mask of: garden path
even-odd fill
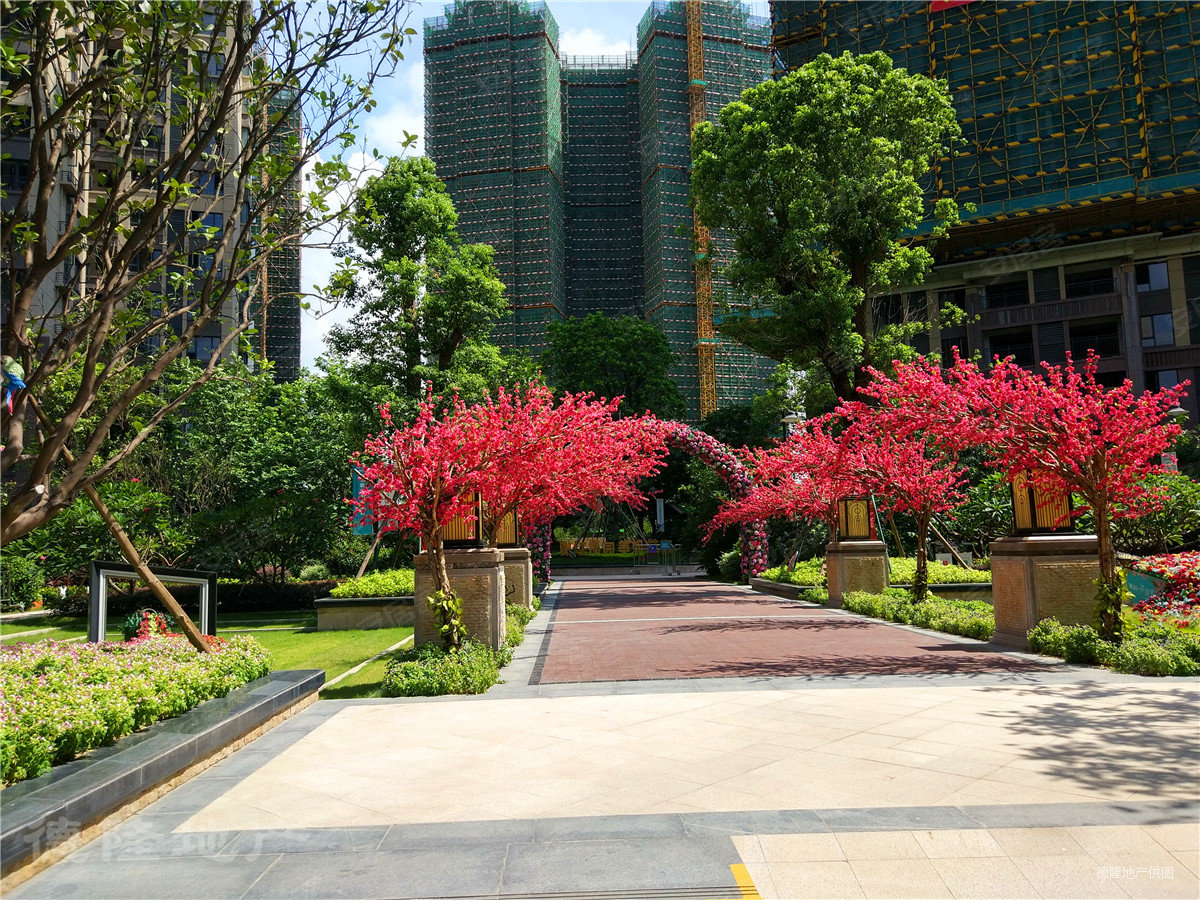
[[[541,668],[534,671],[534,681],[543,684],[582,682],[765,676],[840,676],[1051,671],[1057,663],[1033,657],[1002,652],[981,642],[874,621],[839,610],[781,600],[740,587],[699,579],[647,580],[569,579],[555,610]]]

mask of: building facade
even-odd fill
[[[937,265],[925,285],[874,301],[879,319],[932,318],[946,300],[967,310],[966,324],[934,328],[917,348],[1015,357],[1024,366],[1098,354],[1100,378],[1111,384],[1128,377],[1137,391],[1198,380],[1200,361],[1200,4],[1192,2],[919,2],[809,2],[777,0],[771,4],[774,57],[777,75],[798,67],[822,53],[885,51],[898,66],[948,82],[965,140],[938,163],[929,193],[977,206],[934,250]],[[1194,422],[1198,410],[1195,387],[1186,404]]]
[[[704,321],[711,333],[711,298],[697,302],[697,250],[689,201],[691,98],[700,90],[711,116],[751,86],[771,77],[768,24],[732,0],[704,0],[689,43],[688,8],[683,2],[654,2],[639,24],[637,52],[615,57],[559,56],[557,22],[543,3],[463,0],[425,23],[426,146],[459,211],[459,228],[466,239],[491,244],[514,312],[495,332],[501,345],[540,354],[550,322],[594,312],[638,316],[658,326],[668,337],[676,360],[673,371],[694,420],[717,406],[749,401],[762,390],[775,364],[724,338],[703,343]],[[711,387],[702,403],[702,369],[707,351]],[[716,234],[713,249],[718,257],[728,244]],[[700,61],[703,78],[693,77]]]

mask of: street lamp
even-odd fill
[[[1033,484],[1028,471],[1022,470],[1015,475],[1011,484],[1014,527],[1015,534],[1044,534],[1074,531],[1070,514],[1073,508],[1070,492],[1052,493]],[[1061,520],[1063,524],[1056,524]]]
[[[785,426],[785,436],[789,436],[795,431],[796,427],[806,421],[805,416],[793,411],[782,418],[782,422]]]

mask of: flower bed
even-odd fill
[[[1133,570],[1159,579],[1165,584],[1158,592],[1148,599],[1133,604],[1132,608],[1139,613],[1158,619],[1168,618],[1176,620],[1181,627],[1200,616],[1200,552],[1193,551],[1183,553],[1162,555],[1144,559],[1134,566]]]
[[[109,744],[160,719],[172,717],[270,672],[270,656],[259,643],[246,635],[214,640],[216,653],[200,654],[179,636],[155,636],[128,643],[81,644],[46,641],[5,646],[0,651],[0,776],[7,784],[36,776],[91,749]]]

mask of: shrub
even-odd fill
[[[1156,623],[1130,626],[1122,643],[1114,644],[1105,641],[1096,629],[1088,625],[1064,625],[1051,617],[1040,621],[1028,633],[1031,650],[1039,654],[1061,658],[1070,663],[1103,665],[1124,673],[1148,676],[1188,676],[1200,673],[1200,636]]]
[[[337,598],[358,597],[389,597],[412,596],[414,592],[414,570],[402,568],[369,573],[358,579],[352,579],[339,585],[330,592],[330,596]]]
[[[740,582],[742,575],[740,551],[735,549],[721,555],[718,562],[718,572],[721,580],[729,582]]]
[[[826,584],[825,574],[822,570],[822,558],[816,558],[807,560],[798,561],[794,569],[789,571],[785,565],[765,570],[760,577],[780,583],[804,586],[822,586]]]
[[[330,580],[332,576],[327,566],[322,563],[310,563],[302,568],[297,577],[297,581],[304,582]]]
[[[821,587],[815,587],[802,590],[799,594],[798,599],[823,605],[827,603],[829,599],[828,589]]]
[[[948,600],[931,595],[923,602],[913,603],[904,590],[892,588],[880,594],[853,591],[843,596],[843,606],[857,613],[941,632],[960,635],[986,641],[991,639],[995,629],[994,612],[990,604],[982,601],[966,601]]]
[[[457,649],[447,650],[436,645],[428,644],[402,654],[389,663],[382,683],[381,692],[383,697],[420,696],[436,696],[450,694],[475,694],[484,692],[499,681],[499,661],[497,655],[481,644],[467,642]]]
[[[181,637],[154,637],[130,643],[74,644],[45,641],[8,645],[0,649],[0,694],[5,699],[0,727],[0,774],[5,784],[33,777],[88,750],[109,744],[160,719],[172,717],[270,672],[270,655],[253,637],[239,636],[214,640],[216,653],[199,654]]]
[[[23,557],[9,552],[0,559],[0,607],[6,611],[12,610],[21,611],[35,605],[40,598],[45,582],[44,572],[37,564]]]
[[[303,583],[229,583],[222,581],[218,587],[218,608],[221,613],[312,610],[316,599],[328,597],[337,584],[334,580]],[[88,615],[88,587],[75,585],[67,588],[66,596],[61,598],[56,595],[47,600],[47,607],[57,615],[78,617]],[[157,599],[147,588],[127,594],[110,590],[108,598],[108,613],[112,616],[125,615],[145,607],[158,605]],[[169,585],[172,595],[186,608],[198,608],[200,588],[189,585]]]
[[[991,579],[990,572],[935,561],[931,561],[928,566],[929,584],[980,583],[989,583]],[[915,577],[916,563],[915,558],[894,557],[890,558],[890,578],[893,583],[911,585]]]
[[[518,646],[523,642],[526,628],[528,624],[536,614],[534,611],[518,604],[506,604],[506,632],[505,643],[510,649]]]

